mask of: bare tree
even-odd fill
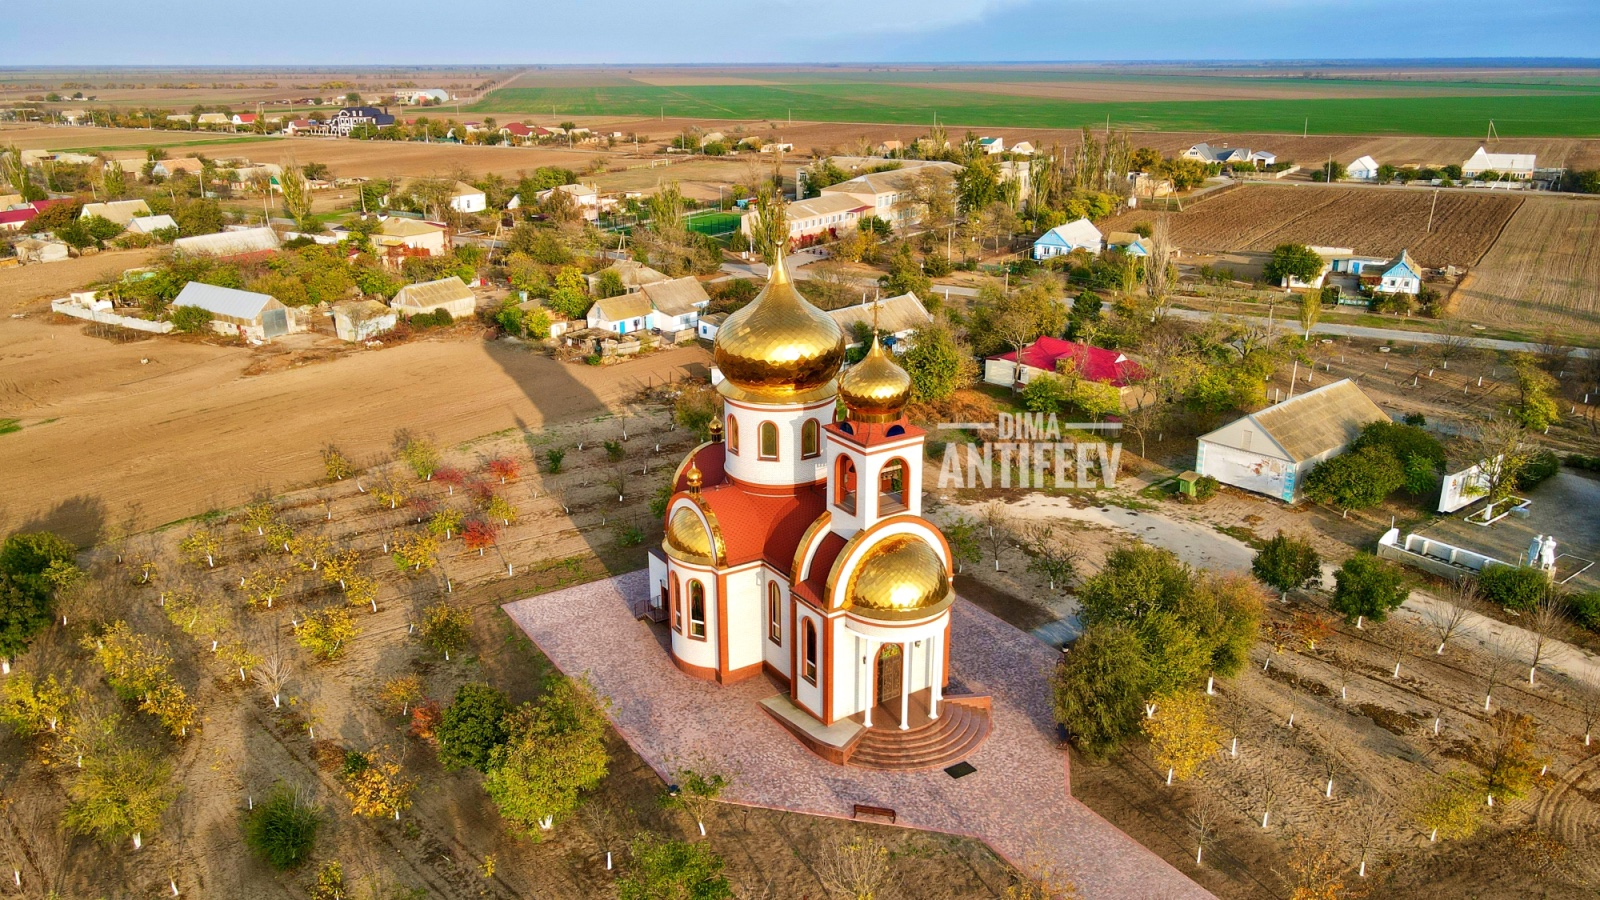
[[[1482,670],[1486,681],[1484,708],[1486,714],[1490,709],[1492,700],[1493,690],[1503,682],[1506,668],[1515,652],[1517,640],[1511,632],[1496,634],[1490,639],[1488,647],[1489,658]]]
[[[1197,846],[1196,857],[1196,866],[1202,865],[1204,849],[1214,840],[1222,815],[1221,807],[1208,796],[1200,799],[1192,806],[1185,818],[1186,823]]]
[[[1535,674],[1541,662],[1547,662],[1558,654],[1564,647],[1562,640],[1567,630],[1566,603],[1555,591],[1549,590],[1537,604],[1528,622],[1530,636],[1527,640],[1531,653],[1529,672],[1530,685],[1535,684]]]
[[[849,839],[839,839],[825,848],[816,865],[819,879],[830,893],[853,900],[873,900],[888,888],[892,873],[888,848],[872,837],[857,837]]]
[[[628,483],[628,475],[621,467],[613,467],[609,473],[606,482],[607,486],[615,492],[619,503],[624,502],[624,493]]]
[[[1376,851],[1380,851],[1387,835],[1387,822],[1374,808],[1357,808],[1348,830],[1358,856],[1358,876],[1365,878],[1369,855]]]
[[[622,843],[627,834],[631,833],[630,824],[635,824],[635,817],[630,809],[604,794],[598,794],[583,803],[580,809],[580,815],[586,829],[605,853],[607,871],[613,870],[613,848]]]
[[[261,662],[254,670],[255,678],[271,696],[275,709],[281,708],[281,693],[294,671],[294,658],[282,641],[282,627],[275,624],[271,629],[271,639],[266,641],[257,641],[256,645],[261,651]]]
[[[992,501],[984,507],[979,520],[985,532],[980,536],[988,545],[994,560],[995,571],[1000,571],[1000,556],[1011,536],[1011,517],[1005,505],[998,501]]]
[[[1442,655],[1448,641],[1460,628],[1477,605],[1478,595],[1475,579],[1463,577],[1450,585],[1441,598],[1445,606],[1441,609],[1435,609],[1424,618],[1434,637],[1439,640],[1435,651],[1436,655]]]
[[[1261,826],[1264,830],[1269,827],[1271,814],[1277,807],[1280,797],[1280,787],[1278,773],[1272,765],[1262,767],[1257,776],[1253,792],[1255,807],[1262,811]]]
[[[1144,280],[1147,293],[1153,304],[1155,318],[1159,320],[1164,314],[1173,286],[1175,270],[1173,264],[1175,246],[1171,236],[1170,224],[1167,217],[1163,215],[1155,218],[1151,226],[1151,234],[1147,244],[1148,253],[1144,261]]]

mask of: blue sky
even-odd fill
[[[111,0],[77,0],[69,5],[21,3],[7,13],[0,31],[0,66],[61,65],[225,65],[681,63],[1325,59],[1445,57],[1586,57],[1600,53],[1600,4],[1595,0],[1369,0],[1141,0],[1132,4],[1089,0],[525,0],[393,0],[380,4],[285,0],[265,4],[203,0],[145,0],[133,6]]]

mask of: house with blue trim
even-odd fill
[[[1041,235],[1033,244],[1032,256],[1036,260],[1043,260],[1065,255],[1079,249],[1098,255],[1103,247],[1103,237],[1100,231],[1086,218],[1079,219],[1053,228]]]
[[[1422,268],[1415,263],[1406,250],[1403,251],[1380,270],[1377,283],[1373,285],[1373,290],[1382,293],[1402,293],[1415,295],[1420,292],[1422,281]]]
[[[1116,249],[1128,256],[1135,257],[1145,257],[1149,255],[1148,238],[1134,232],[1110,232],[1105,239],[1105,245],[1107,249]]]

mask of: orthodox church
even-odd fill
[[[687,676],[728,684],[763,675],[785,688],[761,706],[807,746],[834,762],[902,769],[947,763],[969,753],[989,733],[987,698],[947,697],[952,601],[952,552],[938,528],[921,515],[924,433],[903,416],[912,381],[875,337],[864,359],[842,373],[846,338],[837,322],[801,297],[780,259],[761,294],[723,323],[713,344],[723,408],[708,441],[688,453],[675,475],[661,549],[651,553],[649,603],[668,626],[670,658]],[[895,750],[913,734],[923,747],[917,755]]]

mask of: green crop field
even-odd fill
[[[956,126],[1067,128],[1101,125],[1151,131],[1300,132],[1309,118],[1309,132],[1317,134],[1389,134],[1434,137],[1470,137],[1483,135],[1491,119],[1502,137],[1600,137],[1600,87],[1581,85],[1513,85],[1508,83],[1460,85],[1460,96],[1327,98],[1140,102],[1087,102],[972,92],[904,84],[812,80],[806,83],[755,85],[513,87],[496,91],[471,109],[476,113],[590,116],[660,116],[731,119],[761,119],[925,125],[937,120]],[[1522,91],[1516,94],[1481,92],[1489,87]],[[1302,82],[1327,87],[1325,80]]]

